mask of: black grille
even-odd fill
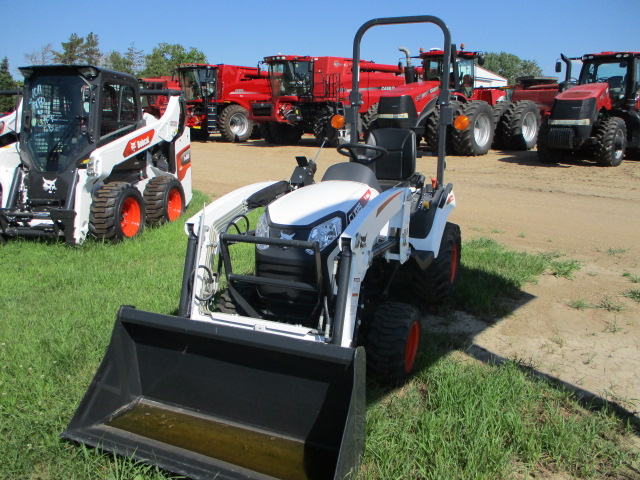
[[[596,98],[589,98],[582,100],[555,100],[550,118],[552,119],[594,119],[596,112]]]
[[[569,127],[564,128],[551,128],[549,135],[548,146],[554,148],[569,147],[573,146],[574,130]]]
[[[268,117],[272,116],[272,104],[268,103],[256,103],[252,105],[252,115],[258,117],[263,116]]]

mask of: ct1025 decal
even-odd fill
[[[355,217],[367,204],[371,197],[371,190],[367,190],[364,194],[352,208],[348,211],[346,216],[347,220],[347,226]]]

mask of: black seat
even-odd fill
[[[332,165],[327,169],[321,181],[336,180],[354,181],[366,184],[380,192],[383,191],[375,175],[371,169],[361,164],[353,162],[344,162]]]
[[[371,166],[383,189],[410,180],[416,172],[416,163],[417,153],[416,136],[413,130],[397,128],[379,128],[371,131],[367,138],[366,143],[380,146],[386,149],[388,153],[374,162]]]

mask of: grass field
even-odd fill
[[[115,245],[90,241],[75,249],[53,242],[11,241],[0,247],[0,297],[2,308],[0,323],[0,434],[3,440],[0,452],[0,479],[149,480],[175,478],[163,471],[63,441],[59,438],[80,401],[106,349],[118,307],[124,303],[153,312],[171,314],[177,311],[186,242],[182,222],[145,231],[140,238]],[[530,376],[516,364],[492,365],[474,361],[452,347],[445,337],[430,340],[419,360],[419,371],[406,385],[390,388],[368,383],[367,444],[360,476],[365,479],[454,479],[543,478],[546,471],[570,478],[640,478],[639,453],[629,445],[630,429],[609,412],[581,407],[570,394],[546,382]],[[554,257],[512,252],[492,241],[483,238],[464,241],[460,290],[447,308],[460,308],[483,316],[505,316],[524,283],[533,281],[545,270],[568,276],[577,264]],[[206,199],[197,194],[188,213],[193,215]]]

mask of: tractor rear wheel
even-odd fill
[[[529,150],[535,146],[539,132],[541,121],[540,111],[535,103],[529,100],[525,100],[512,103],[505,113],[497,128],[500,137],[506,149],[519,151],[524,150]]]
[[[131,238],[141,233],[144,227],[146,211],[143,197],[135,187],[125,182],[113,182],[103,185],[94,195],[90,210],[89,231],[94,237],[115,242],[120,241],[125,238]]]
[[[439,106],[436,106],[430,114],[425,118],[425,140],[433,152],[437,152],[439,140],[440,110]],[[453,128],[451,126],[447,126],[446,145],[445,154],[454,154],[454,149],[452,141],[452,132]],[[454,111],[454,115],[457,116],[461,111],[463,103],[453,100],[455,101],[451,101],[451,105]]]
[[[169,175],[156,177],[150,180],[145,189],[143,196],[146,208],[147,216],[147,222],[150,224],[159,224],[176,221],[184,211],[185,207],[185,197],[182,185],[178,180]]]
[[[505,100],[497,103],[492,106],[492,109],[495,128],[494,137],[492,147],[494,149],[499,149],[506,148],[504,140],[499,127],[501,123],[506,110],[510,107],[511,103]]]
[[[362,128],[365,140],[368,136],[369,132],[377,128],[378,110],[379,103],[373,103],[362,116]]]
[[[411,305],[398,302],[388,302],[380,305],[373,315],[366,342],[367,366],[373,374],[384,378],[388,380],[402,382],[413,371],[420,346],[421,328],[421,315],[419,309]]]
[[[326,139],[328,145],[332,147],[337,147],[339,143],[339,137],[338,132],[331,124],[331,120],[332,114],[323,116],[316,121],[313,126],[314,133],[318,146],[321,146]]]
[[[626,126],[624,120],[618,117],[611,117],[602,121],[596,133],[597,143],[594,153],[595,160],[601,165],[606,166],[619,166],[624,158],[626,145]]]
[[[469,125],[466,129],[462,130],[451,129],[452,133],[452,140],[454,151],[457,155],[470,156],[474,156],[485,155],[490,148],[493,141],[495,127],[493,119],[493,113],[489,104],[483,101],[471,101],[462,105],[460,112],[469,118]]]
[[[269,143],[283,145],[289,145],[298,143],[302,135],[303,131],[298,127],[292,125],[272,122],[261,124],[261,132],[265,140]]]
[[[412,288],[414,295],[420,295],[420,298],[427,302],[434,303],[452,295],[456,288],[459,280],[461,252],[461,234],[460,227],[456,224],[447,222],[443,234],[438,255],[426,270],[422,270],[414,260],[409,264],[413,267]]]
[[[223,109],[218,118],[218,127],[224,140],[231,142],[245,142],[251,137],[253,130],[253,122],[249,120],[247,110],[240,105],[232,104]]]

